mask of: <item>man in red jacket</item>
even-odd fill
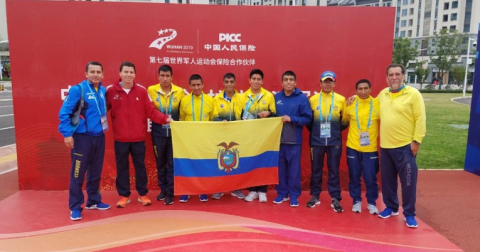
[[[147,185],[148,181],[145,164],[145,137],[147,130],[147,117],[159,124],[169,124],[172,120],[168,116],[156,110],[149,97],[146,88],[139,84],[134,82],[136,70],[134,64],[126,61],[121,64],[120,69],[120,80],[116,83],[107,87],[106,95],[107,99],[107,107],[110,111],[114,138],[114,146],[117,170],[116,186],[118,193],[121,197],[116,206],[120,208],[125,207],[130,202],[130,198],[129,154],[132,156],[135,172],[136,189],[140,196],[138,200],[142,205],[146,206],[151,204],[151,200],[146,196],[148,192]]]

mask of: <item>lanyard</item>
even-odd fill
[[[371,99],[370,102],[369,119],[368,117],[367,130],[368,130],[371,123],[372,110],[373,106],[373,99]],[[358,114],[358,98],[356,101],[356,105],[355,109],[357,125],[358,130],[362,129],[360,127],[359,119],[360,121]]]
[[[321,101],[322,103],[322,93],[324,92],[321,92],[319,96],[319,108],[320,122],[324,121],[323,120],[322,109]],[[332,92],[332,99],[331,103],[330,110],[327,122],[330,122],[331,120],[332,114],[334,103],[334,92]]]
[[[173,92],[170,92],[170,97],[169,102],[170,103],[166,104],[166,108],[168,105],[168,109],[167,114],[171,115],[172,113],[172,104]],[[159,104],[159,110],[163,113],[165,113],[162,103],[161,98],[162,95],[159,90],[157,100]],[[166,99],[165,99],[166,101],[168,100]]]
[[[195,117],[194,100],[194,95],[192,94],[191,104],[192,108],[192,115],[193,121],[195,121]],[[200,116],[200,121],[202,121],[203,111],[203,94],[202,92],[201,99]]]
[[[103,116],[101,112],[101,110],[98,103],[97,98],[97,92],[93,92],[89,84],[87,84],[88,87],[90,92],[93,93],[94,93],[94,98],[99,114],[101,118]],[[106,111],[106,107],[105,106],[105,111]],[[103,104],[105,105],[105,103]]]
[[[246,105],[245,111],[248,111],[253,104],[263,96],[263,94],[259,94],[254,100],[251,97],[251,95],[249,95],[249,99]]]

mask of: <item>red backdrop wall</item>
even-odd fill
[[[200,73],[204,78],[206,93],[216,94],[222,87],[222,76],[227,72],[233,72],[237,77],[237,88],[244,91],[248,89],[248,75],[252,68],[260,68],[265,72],[264,87],[272,91],[279,91],[281,75],[285,70],[293,70],[297,75],[297,86],[309,95],[319,91],[319,75],[329,69],[337,74],[336,92],[346,96],[354,94],[354,83],[361,78],[369,78],[373,83],[373,95],[385,87],[385,69],[391,60],[392,42],[394,23],[394,8],[235,6],[188,5],[146,3],[44,1],[19,1],[7,0],[7,13],[13,81],[13,94],[20,189],[68,189],[70,160],[68,149],[64,146],[62,137],[58,132],[58,112],[68,88],[84,79],[85,65],[88,61],[100,61],[104,66],[104,84],[108,85],[118,78],[118,67],[125,59],[137,65],[137,81],[146,86],[157,83],[157,68],[165,62],[174,68],[173,83],[188,89],[188,77],[194,73]],[[106,155],[100,188],[108,190],[115,189],[115,166],[112,134],[108,131]],[[308,132],[305,130],[302,160],[302,183],[304,189],[308,189],[310,166],[308,146]],[[149,179],[149,188],[156,189],[156,171],[151,141],[147,138],[147,156],[146,161]],[[349,181],[345,158],[341,159],[341,184],[345,189]],[[163,42],[163,46],[151,47],[152,43],[159,45]]]

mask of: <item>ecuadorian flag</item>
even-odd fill
[[[246,120],[227,122],[196,122],[174,121],[171,126],[172,131],[174,166],[174,191],[176,195],[193,194],[205,194],[228,191],[261,185],[278,184],[278,165],[280,138],[283,124],[280,118],[265,118],[267,119]]]

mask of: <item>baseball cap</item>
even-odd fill
[[[336,76],[334,72],[330,71],[324,71],[326,72],[322,73],[321,77],[321,81],[325,81],[325,80],[330,78],[331,79],[334,81],[336,81]]]

